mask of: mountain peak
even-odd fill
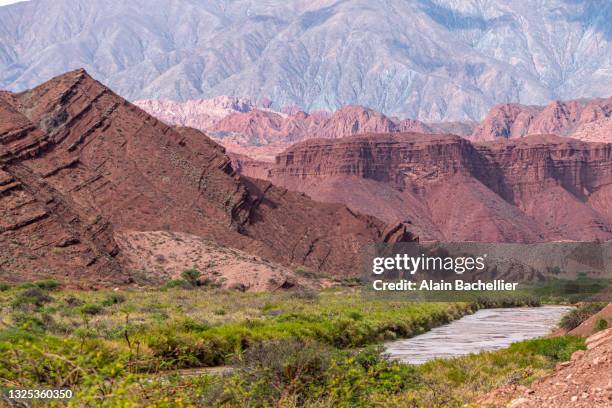
[[[29,91],[18,94],[3,93],[0,100],[0,242],[20,242],[19,246],[4,244],[5,253],[0,254],[0,269],[13,267],[16,260],[28,262],[18,270],[28,270],[32,277],[68,277],[77,281],[95,281],[102,277],[115,283],[128,280],[125,253],[131,250],[115,242],[116,233],[128,231],[167,231],[204,237],[217,243],[270,259],[286,266],[300,264],[316,270],[349,271],[358,269],[350,260],[357,260],[360,246],[386,239],[386,225],[379,220],[351,212],[341,205],[317,203],[302,195],[277,188],[266,182],[237,177],[223,148],[196,129],[170,127],[129,103],[92,78],[83,70],[75,70],[55,78]]]

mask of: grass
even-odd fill
[[[171,407],[180,406],[243,407],[247,406],[262,407],[274,406],[287,407],[457,407],[468,406],[479,396],[498,387],[511,384],[529,384],[536,379],[550,372],[556,363],[567,360],[573,351],[584,348],[583,339],[574,337],[562,337],[551,339],[539,339],[514,344],[508,349],[471,355],[447,360],[435,360],[420,366],[406,365],[388,361],[380,357],[380,350],[373,347],[356,350],[339,350],[314,341],[277,340],[254,346],[232,362],[238,367],[234,372],[224,377],[206,374],[189,377],[171,374],[146,375],[125,373],[123,366],[128,362],[115,359],[111,352],[83,353],[79,345],[68,346],[48,342],[48,347],[33,355],[39,368],[47,372],[62,371],[62,361],[55,356],[79,354],[73,365],[83,369],[83,373],[69,374],[76,372],[72,365],[62,372],[68,372],[66,385],[75,389],[77,397],[70,402],[74,406],[94,406],[123,407],[142,406]],[[88,368],[96,363],[98,372]],[[20,371],[28,368],[20,364]],[[81,385],[72,384],[79,379]]]
[[[251,401],[253,406],[368,406],[380,402],[392,407],[396,401],[412,401],[409,406],[430,406],[434,402],[467,401],[476,394],[512,378],[527,381],[552,367],[555,361],[567,358],[569,351],[581,346],[580,341],[571,339],[557,345],[552,339],[505,351],[430,363],[417,367],[386,362],[371,345],[401,337],[413,336],[484,307],[498,306],[493,299],[467,303],[421,303],[364,297],[359,290],[348,289],[319,292],[306,291],[257,294],[180,285],[165,288],[89,291],[64,290],[49,282],[8,288],[0,292],[0,388],[72,388],[77,396],[71,403],[75,406],[182,406],[245,406],[244,401]],[[229,363],[240,368],[227,378],[203,375],[187,378],[171,374],[178,369],[218,366]],[[512,301],[505,297],[500,304],[512,306]],[[459,392],[447,387],[454,382]]]
[[[121,352],[137,354],[141,370],[157,371],[161,364],[163,369],[213,366],[226,363],[227,358],[242,352],[254,344],[277,339],[315,340],[337,348],[351,348],[401,337],[409,337],[477,310],[478,305],[463,303],[428,303],[394,302],[363,299],[358,291],[302,292],[267,294],[242,293],[234,291],[191,289],[176,287],[166,289],[128,290],[121,293],[105,291],[89,292],[45,290],[35,285],[27,288],[16,288],[0,293],[0,304],[7,317],[5,324],[13,330],[35,330],[42,334],[68,340],[86,338],[107,342]]]

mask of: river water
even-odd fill
[[[556,306],[506,308],[500,309],[484,309],[443,326],[435,328],[426,333],[407,339],[390,342],[385,345],[385,353],[389,358],[412,364],[420,364],[435,358],[448,358],[483,351],[495,350],[507,347],[512,343],[543,336],[551,332],[564,314],[570,311],[572,307]]]

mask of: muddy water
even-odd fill
[[[544,336],[553,330],[563,315],[569,311],[571,307],[553,306],[545,306],[536,308],[484,309],[443,326],[434,329],[424,334],[408,339],[395,341],[385,344],[385,352],[389,358],[412,364],[420,364],[435,358],[446,358],[504,348],[515,342]]]

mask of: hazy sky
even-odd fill
[[[0,6],[8,5],[9,4],[16,3],[24,0],[0,0]]]

